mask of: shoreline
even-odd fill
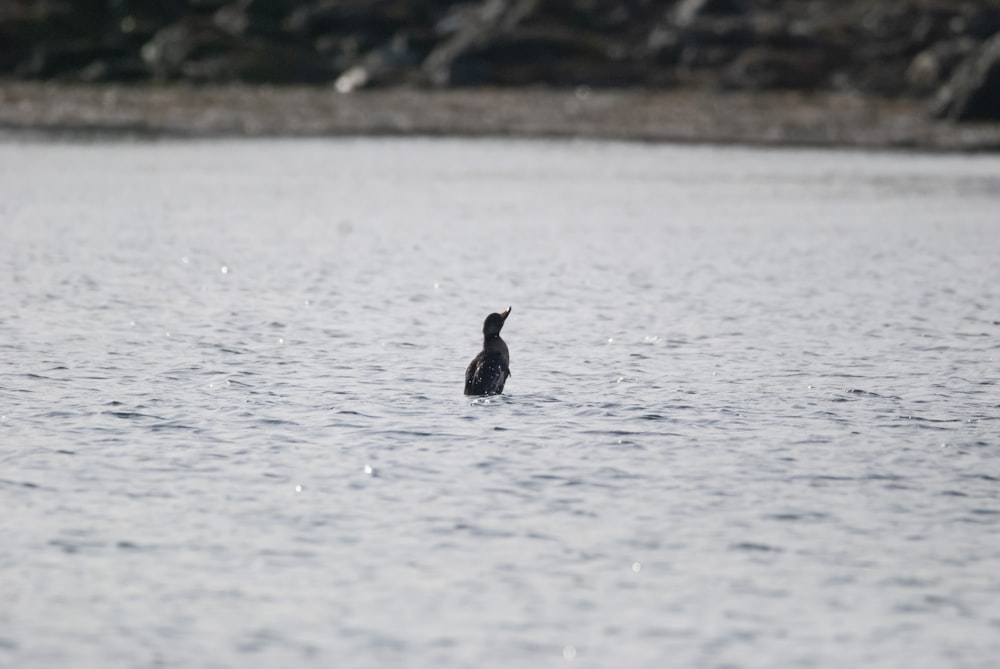
[[[613,89],[488,88],[432,90],[398,87],[339,93],[329,87],[228,85],[224,86],[73,84],[0,82],[0,142],[15,138],[131,138],[168,139],[278,137],[431,136],[549,138],[782,147],[803,147],[967,153],[1000,151],[1000,123],[959,124],[930,118],[926,101],[892,100],[841,93],[737,93],[688,88],[661,90]]]

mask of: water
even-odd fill
[[[462,140],[259,141],[61,144],[8,141],[0,145],[0,613],[0,665],[7,667],[512,667],[993,667],[1000,646],[1000,158]],[[463,368],[478,350],[482,318],[509,305],[514,309],[504,329],[513,373],[502,398],[463,398]]]

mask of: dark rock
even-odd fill
[[[742,53],[724,72],[720,81],[721,88],[729,90],[761,90],[804,89],[811,90],[819,88],[826,82],[828,71],[821,53],[808,53],[761,48],[753,48]]]
[[[755,37],[751,26],[745,17],[709,16],[695,19],[682,34],[681,40],[680,65],[695,69],[716,68],[727,65],[735,60],[742,51],[753,46]]]
[[[317,53],[257,38],[239,38],[220,28],[212,18],[193,17],[161,29],[142,49],[142,57],[156,78],[165,80],[185,79],[200,83],[211,82],[245,81],[254,83],[305,82],[322,82],[331,80],[334,73],[328,62]]]
[[[368,2],[364,0],[321,0],[317,2],[299,2],[293,11],[289,12],[284,21],[284,29],[292,34],[310,39],[332,34],[347,36],[364,37],[368,42],[367,46],[371,48],[386,41],[401,31],[421,26],[433,21],[435,14],[427,2],[407,2],[403,0],[384,0],[380,2]]]
[[[934,114],[939,117],[960,121],[989,120],[994,121],[1000,120],[1000,31],[975,50],[957,67],[949,81],[939,91],[935,101]]]
[[[76,76],[80,81],[93,83],[100,82],[134,82],[149,78],[149,71],[141,59],[137,57],[120,57],[100,59],[94,61],[80,71]]]
[[[680,62],[682,50],[680,31],[675,28],[661,25],[653,28],[646,39],[645,48],[651,60],[658,65],[676,65]]]
[[[943,86],[972,48],[1000,30],[1000,0],[568,0],[104,0],[0,0],[0,76],[91,81],[176,80],[199,81],[336,82],[339,90],[399,84],[444,86],[459,85],[647,86],[651,88],[682,84],[744,90],[787,89],[837,89],[883,96],[931,96],[938,88],[951,101],[961,82]],[[976,68],[967,66],[966,86]],[[948,101],[949,110],[966,104]]]
[[[986,39],[1000,31],[1000,5],[993,0],[985,2],[962,3],[958,8],[958,14],[952,17],[949,23],[954,34],[959,34],[981,39]]]
[[[190,17],[161,29],[142,47],[141,54],[142,58],[156,77],[162,79],[173,79],[182,77],[185,71],[185,64],[197,59],[220,54],[235,47],[239,43],[233,36],[219,28],[209,19]]]
[[[29,58],[22,61],[17,68],[17,73],[24,78],[39,79],[62,77],[69,73],[83,69],[96,60],[108,56],[108,51],[100,44],[72,42],[67,43],[55,41],[37,45],[33,50]]]
[[[685,40],[690,43],[723,46],[736,49],[745,48],[753,45],[756,38],[756,34],[749,20],[741,15],[732,17],[708,17],[699,19],[693,22],[685,33]]]
[[[323,62],[293,49],[258,41],[244,41],[236,48],[190,59],[181,65],[181,73],[185,79],[201,83],[239,81],[254,83],[280,83],[290,81],[312,83],[326,82],[332,79],[334,72]]]
[[[865,94],[883,97],[898,97],[906,92],[905,75],[908,65],[908,60],[901,58],[874,60],[857,64],[850,72],[850,85],[845,88]]]
[[[634,45],[645,37],[646,27],[638,18],[655,16],[654,10],[637,8],[633,11],[619,3],[595,1],[591,2],[542,3],[537,0],[487,0],[473,7],[457,7],[438,22],[437,31],[444,37],[423,61],[422,68],[429,82],[435,85],[521,85],[544,84],[560,86],[589,85],[620,86],[663,80],[643,59],[650,49]]]
[[[822,51],[831,68],[828,79],[831,87],[850,91],[889,97],[897,96],[908,91],[904,75],[915,55],[946,34],[947,21],[940,20],[933,0],[922,2],[898,2],[886,0],[874,0],[870,2],[846,2],[834,11],[819,13],[795,21],[790,28],[798,37]]]
[[[520,30],[499,35],[485,43],[461,53],[449,63],[448,82],[456,86],[488,84],[510,86],[532,84],[622,86],[640,83],[645,72],[627,59],[623,53],[609,54],[605,43],[573,32]]]
[[[229,0],[179,0],[174,0],[172,4],[180,4],[182,1],[193,13],[204,14],[209,14],[219,10],[229,2]]]
[[[81,66],[80,60],[86,61],[86,55],[74,55],[86,50],[100,50],[100,39],[92,35],[88,40],[81,40],[78,28],[80,23],[71,5],[60,3],[49,3],[9,0],[0,4],[0,72],[13,72],[18,76],[28,78],[42,78],[59,76],[65,73],[67,64],[71,67]]]
[[[141,10],[135,10],[131,8],[120,16],[116,16],[114,25],[107,33],[118,35],[131,46],[130,57],[141,59],[141,48],[162,28],[182,19],[184,14],[169,14],[157,10],[163,7],[149,3],[149,5],[142,5]]]
[[[212,14],[213,23],[222,30],[236,37],[261,37],[277,41],[284,41],[283,25],[288,7],[288,3],[271,0],[240,0],[220,8]]]
[[[487,71],[480,66],[477,71],[475,53],[488,53],[488,45],[497,40],[505,33],[509,33],[527,16],[537,8],[540,0],[485,0],[479,4],[471,7],[459,7],[438,22],[437,29],[440,34],[447,35],[426,57],[421,66],[431,84],[441,86],[453,83],[453,75],[457,75],[462,84],[484,83],[488,78]],[[467,62],[456,70],[455,64],[464,57]],[[484,59],[478,58],[480,64]]]
[[[670,13],[670,18],[675,25],[685,27],[694,23],[697,19],[709,16],[743,14],[747,11],[750,3],[746,0],[679,0]]]
[[[334,72],[338,73],[337,90],[347,92],[364,87],[415,81],[423,77],[418,65],[441,38],[433,34],[433,27],[444,11],[438,10],[435,0],[366,2],[362,0],[321,0],[312,2],[300,2],[283,18],[282,27],[286,41],[315,56],[321,57]]]

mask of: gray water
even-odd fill
[[[0,143],[0,665],[7,667],[909,667],[996,667],[1000,643],[1000,158],[539,142],[363,140],[59,143]],[[473,399],[461,395],[464,367],[479,349],[483,318],[512,304],[505,330],[513,370],[503,397]]]

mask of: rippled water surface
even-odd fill
[[[0,666],[9,667],[727,667],[995,667],[1000,644],[1000,158],[666,147],[618,144],[427,140],[247,141],[180,143],[21,143],[7,140],[0,152]],[[479,349],[482,318],[507,306],[512,376],[502,397],[474,400],[461,395],[464,367]]]

